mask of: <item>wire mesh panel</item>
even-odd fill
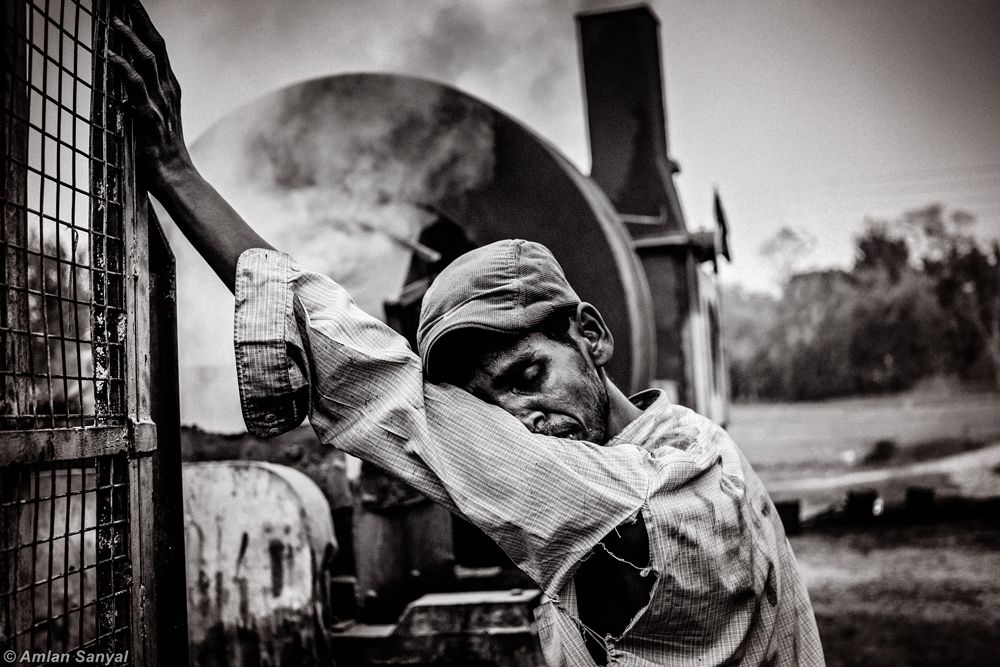
[[[0,547],[0,571],[7,575],[0,583],[0,597],[4,602],[3,648],[14,647],[19,655],[25,650],[34,651],[74,652],[81,649],[93,653],[125,653],[131,647],[131,561],[129,551],[129,504],[126,460],[119,456],[68,462],[33,468],[10,468],[0,472],[0,527],[18,539]]]
[[[133,579],[141,574],[139,554],[148,531],[134,522],[140,502],[151,500],[137,471],[148,470],[155,437],[137,449],[138,434],[150,431],[142,416],[131,409],[137,385],[125,383],[132,372],[126,350],[135,347],[136,280],[127,284],[124,275],[145,270],[126,256],[126,242],[136,236],[126,185],[131,183],[119,87],[108,78],[107,49],[110,6],[98,0],[4,0],[0,30],[0,152],[2,179],[0,230],[0,606],[0,649],[18,651],[85,651],[123,654],[136,646],[137,598]]]
[[[4,176],[3,193],[3,261],[0,270],[0,335],[0,380],[3,386],[0,429],[28,429],[123,424],[125,416],[125,355],[126,323],[124,289],[123,162],[122,117],[119,110],[120,94],[109,82],[105,53],[108,13],[105,3],[67,0],[10,0],[4,3],[3,48],[4,89],[2,119]]]

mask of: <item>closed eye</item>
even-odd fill
[[[538,389],[544,381],[546,367],[542,362],[536,361],[524,367],[517,376],[515,380],[512,384],[512,388],[516,391],[533,391]]]
[[[544,357],[534,352],[528,351],[523,353],[507,356],[501,368],[494,368],[494,373],[490,383],[493,389],[500,392],[509,391],[516,393],[528,392],[541,384],[544,380],[546,366]]]

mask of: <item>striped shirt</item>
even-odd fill
[[[326,276],[303,270],[285,253],[260,249],[243,252],[237,267],[235,341],[242,411],[249,431],[265,438],[297,426],[307,415],[320,440],[382,468],[485,531],[546,594],[536,613],[540,639],[549,665],[592,666],[577,608],[574,573],[615,527],[642,516],[650,542],[649,576],[654,577],[650,599],[621,635],[601,637],[611,664],[628,666],[710,664],[823,665],[823,656],[811,606],[776,511],[750,464],[720,427],[652,390],[632,398],[645,411],[605,446],[531,433],[516,417],[453,386],[424,383],[420,361],[400,335],[359,309],[344,289]]]

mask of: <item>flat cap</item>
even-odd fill
[[[475,249],[460,256],[445,268],[435,279],[424,295],[416,338],[425,376],[432,379],[432,361],[435,355],[447,354],[447,349],[438,349],[437,343],[447,334],[470,328],[493,332],[516,334],[530,331],[560,309],[580,303],[580,299],[568,282],[560,266],[550,251],[542,244],[524,240],[515,239],[495,242]]]

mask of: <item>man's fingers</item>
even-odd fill
[[[112,25],[123,41],[123,45],[132,52],[136,70],[140,72],[149,82],[157,82],[157,66],[156,57],[152,50],[145,44],[141,40],[132,28],[116,17],[112,20]]]
[[[108,59],[119,72],[122,76],[125,88],[130,100],[133,104],[148,97],[144,79],[132,65],[127,60],[116,53],[108,51]]]
[[[131,105],[140,115],[148,115],[154,113],[148,91],[147,91],[144,78],[139,73],[129,62],[116,53],[108,51],[108,59],[119,71],[122,75],[125,87]]]
[[[145,9],[139,0],[126,0],[125,4],[127,9],[127,13],[132,19],[133,24],[138,32],[156,55],[166,57],[165,42],[153,23]]]

